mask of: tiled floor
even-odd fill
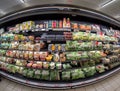
[[[2,81],[0,83],[0,91],[120,91],[120,72],[111,77],[106,79],[107,80],[102,81],[92,85],[80,88],[73,89],[67,90],[52,90],[38,89],[29,87],[22,85],[19,84],[8,80],[4,78],[2,78]]]

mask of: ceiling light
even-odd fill
[[[107,6],[117,0],[109,0],[99,6],[102,8],[104,7]]]
[[[4,14],[3,15],[7,13],[2,10],[0,10],[0,14]]]
[[[119,13],[118,15],[114,16],[114,18],[120,18],[120,17]]]
[[[19,0],[22,2],[20,3],[25,3],[25,0]]]

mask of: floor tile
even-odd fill
[[[13,91],[21,91],[23,87],[23,85],[17,84],[13,89]]]
[[[32,88],[27,86],[23,86],[21,91],[32,91]]]
[[[69,89],[67,90],[61,90],[64,91],[75,91],[75,89]],[[57,91],[56,89],[55,91]],[[59,89],[59,91],[60,91],[60,90]]]
[[[13,89],[17,84],[17,83],[10,81],[7,87],[8,88],[9,88]]]
[[[96,91],[105,91],[105,89],[100,83],[96,83],[95,85],[94,83],[94,87]]]
[[[85,89],[85,91],[96,91],[96,90],[93,85],[89,85],[91,86],[86,86]]]
[[[114,91],[120,91],[120,87],[119,87]]]
[[[32,88],[32,90],[30,91],[44,91],[42,89]]]
[[[8,87],[7,87],[2,91],[13,91],[13,89]]]
[[[66,90],[50,90],[42,89],[32,88],[27,86],[21,85],[17,83],[11,81],[4,78],[2,78],[2,81],[0,83],[0,91],[120,91],[120,73],[114,75],[113,76],[106,79],[97,83],[93,84],[89,86],[79,88]]]
[[[52,90],[44,89],[41,91],[56,91],[58,90],[54,90],[50,89]]]
[[[85,87],[80,87],[82,88],[76,88],[75,91],[85,91]]]

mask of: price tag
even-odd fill
[[[104,33],[102,32],[97,32],[98,35],[103,36],[104,36]]]
[[[35,29],[34,31],[39,31],[39,29]]]
[[[8,74],[5,74],[6,77],[8,77]]]
[[[68,87],[71,87],[73,85],[71,84],[67,84]]]
[[[26,31],[23,30],[22,32],[24,33]]]
[[[45,31],[45,29],[40,29],[43,31]]]
[[[59,87],[59,85],[57,84],[55,84],[54,87]]]
[[[94,79],[96,80],[100,79],[98,78],[98,77]]]
[[[51,40],[47,40],[47,43],[51,43]]]
[[[31,31],[34,32],[34,29]]]
[[[37,83],[38,86],[43,86],[43,84],[41,83]]]
[[[25,31],[28,32],[28,30]]]
[[[29,84],[29,81],[27,79],[25,83],[28,84]]]

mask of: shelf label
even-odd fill
[[[34,29],[30,30],[33,32],[34,32]]]
[[[51,40],[47,40],[47,43],[51,43]]]
[[[37,83],[38,86],[47,86],[45,84],[41,83]]]
[[[59,87],[59,85],[57,84],[55,84],[54,87]]]
[[[65,86],[71,87],[72,85],[73,84],[68,84]]]
[[[27,84],[31,84],[30,83],[27,79],[25,83]]]

